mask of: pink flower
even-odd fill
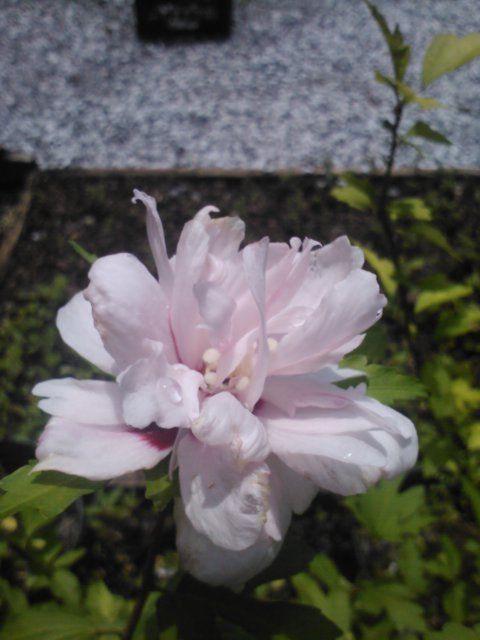
[[[90,285],[58,312],[57,325],[64,342],[114,379],[107,381],[60,379],[39,383],[32,392],[43,397],[39,406],[52,416],[39,440],[37,470],[49,469],[101,480],[152,467],[171,453],[171,470],[179,469],[181,496],[176,502],[177,544],[184,567],[198,578],[214,585],[239,586],[269,564],[279,550],[293,513],[303,513],[319,489],[346,495],[361,492],[381,478],[389,478],[413,466],[418,451],[414,426],[406,417],[366,396],[364,385],[344,390],[333,384],[353,373],[337,367],[341,358],[360,344],[365,331],[380,317],[385,301],[374,275],[362,269],[363,254],[343,236],[323,247],[311,240],[270,243],[268,237],[239,249],[244,237],[244,223],[236,217],[210,218],[215,207],[206,207],[184,226],[175,256],[168,258],[162,226],[154,199],[136,190],[134,201],[141,200],[147,208],[147,232],[159,278],[154,278],[133,255],[122,253],[98,259],[89,270]]]

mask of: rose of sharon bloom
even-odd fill
[[[206,207],[184,226],[174,257],[167,256],[163,230],[154,199],[136,189],[134,200],[146,205],[148,237],[158,274],[155,278],[132,254],[122,253],[97,259],[89,271],[89,285],[58,312],[57,325],[64,342],[114,379],[108,381],[59,379],[39,383],[32,392],[41,397],[40,408],[52,415],[38,443],[36,470],[55,470],[96,480],[115,478],[132,471],[151,468],[171,453],[170,472],[178,467],[181,495],[175,505],[178,550],[185,569],[207,583],[237,588],[273,561],[281,545],[293,514],[305,511],[319,489],[345,495],[362,492],[381,478],[389,478],[412,467],[417,455],[417,438],[413,424],[406,417],[365,395],[365,385],[345,390],[333,384],[353,374],[337,367],[341,358],[360,344],[367,329],[380,317],[385,301],[374,275],[362,269],[364,255],[343,236],[323,247],[315,240],[292,238],[290,243],[270,243],[268,237],[239,249],[244,237],[244,223],[236,217],[211,218],[215,207]]]

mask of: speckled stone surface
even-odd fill
[[[387,55],[379,32],[360,0],[243,0],[236,3],[233,35],[227,42],[165,45],[143,43],[137,39],[131,0],[0,0],[0,146],[35,155],[42,167],[127,167],[251,169],[271,170],[286,169],[310,170],[331,163],[337,168],[366,168],[383,152],[385,139],[379,120],[388,114],[389,90],[373,81],[373,70],[377,67],[387,72]],[[428,95],[442,99],[448,108],[429,115],[416,110],[412,117],[424,117],[451,138],[453,146],[428,145],[429,160],[420,160],[420,166],[480,167],[480,60],[434,84]],[[420,58],[434,33],[450,31],[460,35],[480,29],[479,0],[376,0],[390,22],[398,21],[414,48],[414,76],[418,79]],[[409,167],[419,162],[413,151],[404,150],[399,163]]]

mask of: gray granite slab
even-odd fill
[[[226,42],[166,45],[141,43],[136,36],[131,0],[0,0],[0,145],[36,156],[42,167],[178,167],[275,170],[293,168],[306,171],[332,162],[335,167],[366,168],[383,151],[384,135],[378,121],[388,113],[389,92],[372,79],[375,66],[387,72],[387,58],[381,36],[360,0],[252,0],[235,3],[235,23],[232,37]],[[478,167],[480,163],[480,60],[435,84],[429,94],[442,99],[449,107],[430,116],[430,121],[453,140],[452,147],[428,146],[430,159],[420,166]],[[378,0],[378,5],[390,21],[398,21],[414,47],[414,59],[418,60],[434,33],[449,31],[461,35],[480,28],[480,6],[477,0]],[[411,150],[401,154],[401,165],[412,166],[419,161]]]

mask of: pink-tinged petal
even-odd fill
[[[284,500],[295,514],[303,514],[308,508],[318,492],[318,487],[310,480],[303,475],[296,472],[284,463],[281,459],[274,455],[271,455],[268,460],[268,464],[272,471],[281,481]]]
[[[98,259],[89,271],[90,284],[85,293],[85,297],[91,303],[95,325],[100,334],[105,347],[114,358],[121,370],[150,353],[148,340],[158,341],[163,344],[166,357],[171,363],[177,360],[169,325],[168,308],[167,301],[159,284],[137,258],[129,254],[117,254]]]
[[[265,275],[268,253],[269,241],[267,237],[257,243],[247,245],[243,251],[243,264],[246,280],[256,305],[258,317],[257,347],[250,375],[249,384],[244,392],[238,395],[250,409],[254,407],[262,392],[268,368],[269,352],[266,330],[265,307]]]
[[[38,384],[32,389],[32,394],[45,398],[39,401],[40,409],[55,416],[88,424],[115,425],[123,422],[121,401],[121,397],[117,385],[113,382],[89,380],[78,380],[71,378],[47,380]]]
[[[247,581],[271,564],[280,550],[282,542],[271,539],[265,532],[248,548],[241,550],[232,550],[216,545],[206,536],[198,532],[192,525],[185,513],[181,501],[176,499],[174,513],[176,524],[176,544],[183,568],[198,579],[213,586],[226,586],[236,591],[240,590]]]
[[[147,227],[147,234],[150,246],[157,270],[159,282],[167,297],[169,297],[173,282],[173,273],[168,256],[166,246],[163,226],[157,210],[156,202],[154,198],[139,190],[134,189],[133,203],[140,201],[144,204],[147,210],[147,215],[146,219]]]
[[[126,424],[141,429],[148,427],[151,423],[155,423],[164,428],[182,427],[188,426],[193,419],[197,418],[199,413],[198,398],[198,389],[203,383],[202,375],[181,365],[169,365],[161,349],[161,344],[157,351],[147,358],[140,359],[120,374],[117,378],[122,400],[123,418]]]
[[[351,347],[353,341],[379,318],[386,299],[380,293],[376,278],[373,274],[358,269],[353,271],[343,280],[326,292],[318,309],[301,325],[282,338],[276,351],[270,359],[270,374],[279,375],[306,373],[318,370],[326,364],[335,364]]]
[[[116,369],[115,363],[111,355],[106,351],[101,338],[94,324],[91,305],[85,298],[82,291],[75,295],[69,302],[58,311],[56,321],[57,327],[64,342],[84,358],[106,373],[115,373]]]
[[[205,325],[210,335],[210,343],[217,345],[229,339],[231,332],[231,321],[236,308],[236,303],[221,286],[212,282],[198,282],[194,287],[194,291],[198,306],[199,312]]]
[[[34,470],[53,470],[94,480],[104,480],[118,477],[137,470],[151,468],[168,455],[171,450],[176,434],[174,430],[165,430],[155,427],[145,431],[140,431],[121,425],[102,425],[82,424],[61,418],[52,418],[47,425],[39,441],[36,454],[39,461]]]
[[[206,399],[203,403],[200,416],[192,425],[192,431],[199,440],[208,445],[228,447],[232,453],[235,459],[246,461],[261,461],[265,459],[269,452],[268,440],[265,428],[260,420],[242,405],[231,393],[222,392]]]
[[[274,405],[290,417],[294,416],[297,409],[312,406],[327,409],[339,409],[351,403],[350,398],[344,395],[335,387],[324,382],[324,377],[320,374],[287,375],[283,376],[269,376],[266,380],[262,395],[262,399]]]
[[[232,550],[242,550],[252,545],[261,534],[266,518],[269,496],[269,468],[263,463],[248,463],[238,464],[226,447],[211,447],[202,443],[191,434],[187,434],[178,444],[178,454],[180,487],[186,513],[195,529],[209,538],[213,543]]]
[[[198,368],[201,364],[201,358],[204,342],[198,334],[196,327],[201,321],[196,298],[194,292],[194,287],[202,275],[209,249],[209,235],[201,219],[196,217],[184,226],[177,248],[175,259],[175,276],[172,294],[171,323],[180,359],[186,365],[193,369]]]
[[[417,437],[413,424],[401,414],[363,395],[361,388],[345,390],[333,388],[332,393],[350,401],[347,405],[338,409],[328,409],[316,406],[297,409],[293,418],[268,403],[262,404],[256,412],[267,428],[272,451],[292,469],[324,489],[345,495],[365,491],[368,486],[383,477],[391,477],[406,470],[414,464],[418,449]]]

